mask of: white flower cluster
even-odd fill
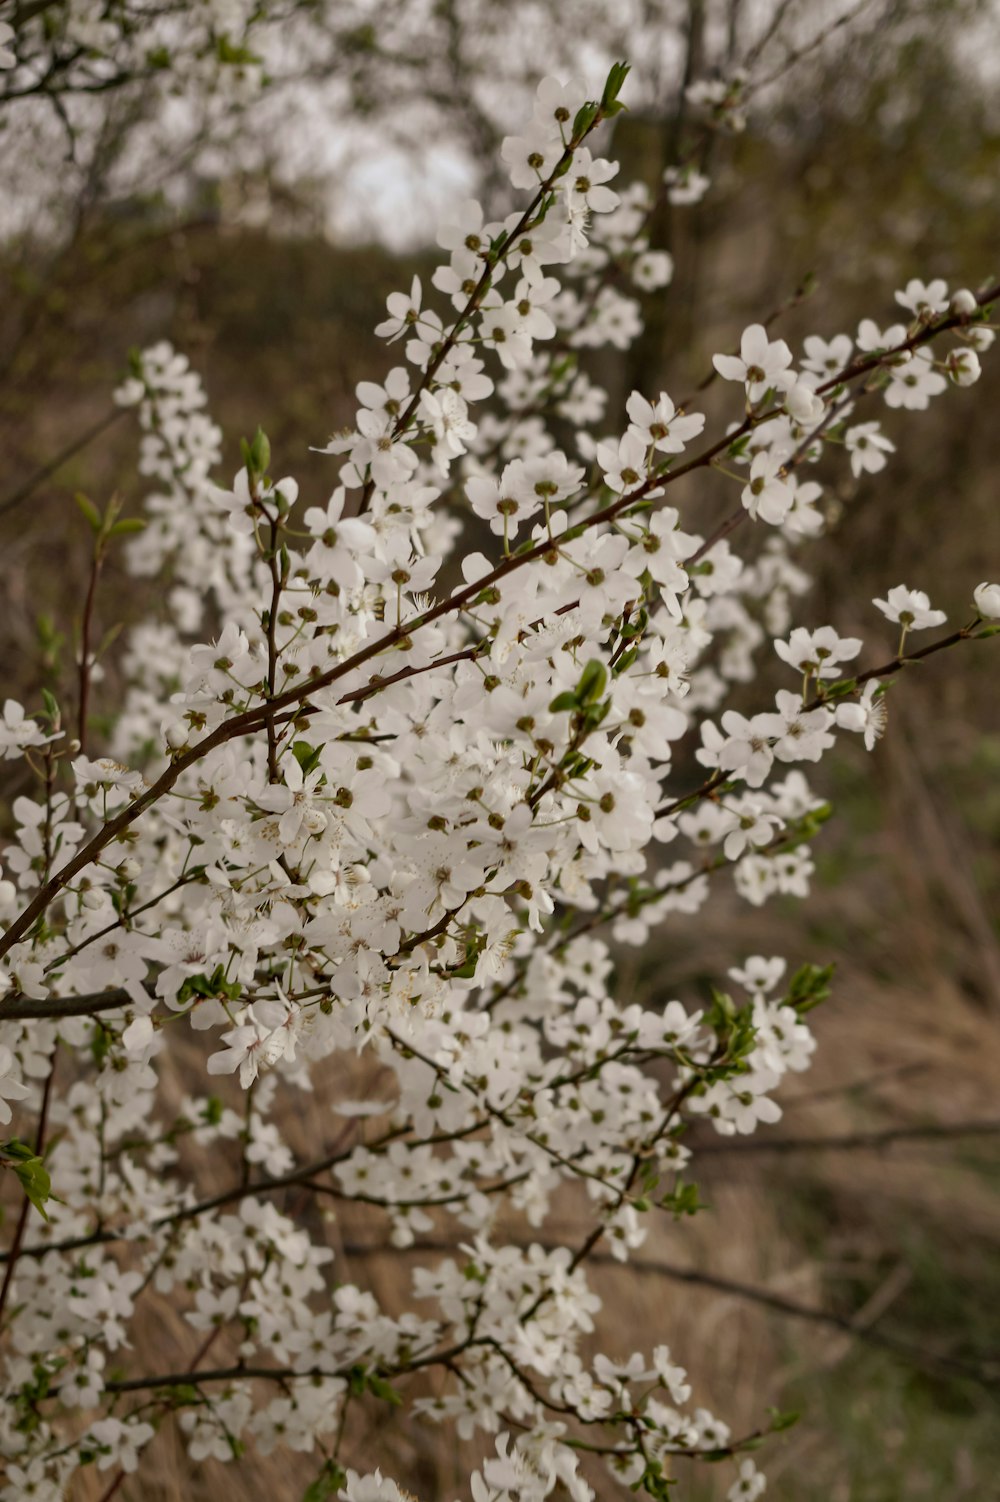
[[[184,74],[187,86],[196,81],[236,99],[246,99],[259,91],[264,77],[261,65],[249,46],[255,26],[263,20],[261,9],[247,0],[206,0],[180,17],[175,7],[160,0],[145,0],[108,9],[100,0],[67,0],[54,10],[36,8],[19,17],[16,29],[0,21],[0,70],[11,70],[11,96],[52,85],[59,94],[115,86],[118,82],[142,79],[147,88],[162,89],[164,95],[176,88],[175,75]]]
[[[325,1484],[348,1502],[395,1502],[398,1484],[341,1457],[346,1402],[393,1402],[411,1372],[435,1369],[438,1383],[413,1409],[469,1438],[502,1435],[470,1481],[472,1502],[537,1501],[559,1488],[586,1502],[612,1480],[662,1496],[672,1455],[730,1452],[740,1467],[730,1498],[758,1497],[764,1484],[741,1440],[701,1407],[665,1345],[622,1361],[586,1354],[601,1312],[586,1260],[599,1241],[626,1264],[657,1212],[678,1210],[700,1132],[745,1133],[779,1118],[783,1076],[808,1068],[814,1044],[805,1016],[824,993],[826,972],[758,954],[733,967],[710,1003],[655,994],[644,1004],[615,997],[613,953],[598,927],[626,945],[699,913],[728,869],[747,902],[809,891],[809,842],[829,810],[803,776],[848,731],[874,744],[908,632],[943,620],[920,591],[898,586],[878,607],[903,629],[899,655],[854,677],[861,641],[791,616],[809,581],[793,551],[823,531],[820,462],[839,438],[856,474],[879,472],[893,448],[876,421],[850,422],[872,393],[915,411],[987,347],[977,300],[913,282],[899,298],[914,316],[904,328],[806,340],[802,359],[756,324],[715,368],[744,389],[743,417],[696,451],[706,420],[662,392],[630,393],[621,430],[597,436],[607,400],[579,362],[581,349],[625,346],[641,328],[641,300],[619,290],[624,271],[638,293],[666,286],[671,265],[648,245],[649,194],[610,189],[616,167],[591,151],[592,130],[617,109],[618,68],[599,102],[546,78],[531,121],[502,151],[527,207],[493,224],[469,201],[441,229],[447,259],[430,280],[454,312],[441,314],[418,281],[390,298],[379,332],[405,360],[359,388],[355,423],[326,446],[337,467],[327,502],[300,505],[295,480],[271,478],[268,440],[258,432],[231,489],[211,483],[220,439],[187,361],[162,344],[140,356],[118,399],[138,409],[151,524],[129,551],[137,575],[171,569],[166,615],[135,630],[123,656],[128,689],[110,756],[79,756],[10,702],[1,727],[4,753],[49,758],[34,796],[19,795],[0,893],[0,1114],[40,1112],[55,1196],[11,1257],[0,1305],[6,1344],[3,1499],[59,1496],[79,1463],[132,1473],[162,1416],[175,1409],[192,1460],[236,1461],[246,1443],[317,1453]],[[337,1280],[319,1216],[296,1220],[271,1198],[289,1186],[382,1216],[391,1247],[428,1248],[412,1279],[417,1310],[391,1311],[368,1289]],[[161,1374],[130,1338],[145,1299],[169,1296],[192,1329],[194,1368],[213,1347],[212,1368]],[[708,537],[663,498],[677,477],[696,471],[742,492],[735,515]],[[296,1151],[288,1101],[299,1090],[333,1121],[311,1160]],[[171,1107],[177,1034],[215,1087]],[[554,1207],[575,1191],[591,1229],[576,1249],[552,1244]],[[975,618],[945,646],[1000,615],[996,585],[980,585]],[[772,645],[793,687],[754,689]],[[231,1188],[199,1182],[202,1162],[230,1167]],[[951,328],[959,350],[938,363],[930,341]],[[674,176],[662,189],[680,204],[699,186]],[[755,545],[744,559],[729,538],[748,521]],[[206,605],[221,621],[214,641],[197,639]],[[433,1257],[442,1236],[462,1255]]]

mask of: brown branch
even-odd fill
[[[978,616],[970,624],[943,637],[916,651],[898,655],[886,663],[857,675],[853,681],[857,686],[872,680],[892,676],[910,664],[927,658],[962,641],[972,639],[972,633],[981,622]],[[829,704],[829,698],[825,696],[816,696],[803,708],[806,710],[812,710]]]
[[[1000,1120],[978,1120],[953,1123],[935,1123],[922,1126],[903,1126],[876,1131],[833,1136],[772,1137],[724,1139],[716,1142],[694,1143],[691,1150],[701,1155],[716,1155],[758,1153],[789,1153],[803,1151],[833,1151],[874,1150],[900,1142],[942,1141],[965,1137],[1000,1135]]]
[[[118,1009],[135,1006],[135,1001],[128,991],[117,988],[101,992],[88,993],[75,996],[32,998],[16,996],[0,1000],[0,1021],[87,1016]]]
[[[28,499],[41,484],[57,472],[70,459],[85,448],[95,439],[121,419],[128,412],[129,408],[119,407],[114,409],[73,440],[52,459],[33,472],[27,479],[0,503],[0,515],[4,515]]]
[[[344,694],[337,700],[337,704],[360,703],[394,685],[442,667],[462,661],[473,661],[483,650],[484,642],[480,641],[475,646],[459,650],[436,659],[432,662],[415,667],[407,667],[385,677],[374,677],[367,686]]]
[[[590,1258],[592,1262],[614,1268],[624,1273],[642,1273],[706,1288],[757,1304],[781,1315],[840,1330],[863,1343],[879,1347],[919,1368],[940,1376],[968,1380],[990,1389],[1000,1387],[1000,1363],[991,1362],[980,1365],[927,1349],[917,1344],[859,1323],[860,1312],[853,1315],[840,1315],[833,1311],[793,1300],[772,1290],[652,1258],[632,1257],[624,1264],[607,1252],[594,1251]],[[398,1250],[379,1243],[347,1243],[343,1247],[344,1256],[369,1257],[380,1254],[393,1254]],[[454,1254],[454,1244],[441,1240],[420,1240],[403,1249],[408,1254],[431,1252]],[[536,1235],[530,1245],[541,1245],[543,1250],[558,1250],[563,1242],[541,1241]],[[526,1247],[530,1244],[508,1238],[508,1244]]]
[[[105,1391],[116,1393],[134,1392],[173,1386],[196,1386],[209,1382],[244,1380],[266,1380],[282,1382],[292,1379],[336,1378],[346,1374],[343,1369],[327,1370],[316,1368],[300,1370],[290,1367],[260,1367],[236,1365],[230,1367],[177,1373],[167,1373],[154,1376],[113,1380],[105,1383]]]
[[[879,679],[892,676],[911,663],[925,659],[940,651],[972,638],[972,634],[979,622],[978,616],[975,621],[915,652],[898,655],[887,662],[856,676],[854,682],[859,685],[873,679]],[[656,818],[667,816],[686,806],[711,796],[727,782],[742,780],[738,769],[728,772],[715,772],[699,787],[665,805],[660,806],[656,811]],[[829,697],[825,695],[815,697],[803,706],[803,713],[829,706]]]
[[[81,625],[80,658],[78,673],[78,714],[77,737],[80,747],[80,754],[85,756],[87,748],[87,725],[91,678],[91,668],[90,651],[93,616],[97,587],[103,563],[103,548],[100,538],[94,548]]]
[[[31,1207],[31,1201],[25,1192],[10,1249],[5,1258],[6,1267],[0,1294],[0,1329],[2,1329],[2,1318],[11,1288]],[[35,1155],[41,1157],[44,1147],[48,1113],[56,1064],[58,1044],[53,1051],[50,1067],[44,1085],[35,1142]]]
[[[977,1365],[958,1358],[931,1351],[906,1340],[857,1323],[857,1316],[840,1315],[832,1311],[801,1303],[771,1290],[742,1283],[697,1269],[681,1267],[657,1260],[634,1259],[628,1265],[637,1271],[665,1276],[673,1280],[707,1288],[752,1302],[787,1316],[838,1329],[866,1343],[880,1347],[918,1366],[937,1374],[970,1380],[990,1388],[1000,1386],[1000,1363]]]
[[[380,1201],[372,1197],[346,1194],[315,1182],[315,1176],[346,1160],[354,1150],[354,1145],[332,1152],[323,1158],[290,1171],[284,1175],[241,1184],[156,1219],[150,1224],[153,1231],[194,1218],[209,1211],[259,1193],[269,1193],[290,1187],[300,1187],[350,1200],[363,1200],[368,1203],[398,1205],[424,1203],[429,1201]],[[22,1256],[41,1257],[52,1251],[78,1250],[94,1245],[111,1243],[127,1239],[124,1232],[103,1229],[55,1242],[35,1244],[22,1250]],[[475,1121],[466,1127],[421,1138],[416,1145],[431,1146],[471,1136],[483,1126],[483,1122]],[[368,1146],[369,1151],[377,1152],[400,1137],[408,1135],[412,1127],[392,1127]],[[527,1175],[519,1175],[517,1179],[482,1189],[483,1193],[495,1193]],[[0,1264],[8,1260],[9,1254],[0,1253]]]

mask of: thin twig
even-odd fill
[[[4,1311],[10,1292],[32,1203],[25,1193],[21,1206],[10,1249],[5,1258],[6,1266],[0,1294],[0,1330]],[[35,1140],[35,1155],[40,1157],[43,1151],[52,1086],[56,1067],[57,1049],[54,1048],[49,1071],[45,1081]]]
[[[954,1123],[937,1123],[920,1126],[905,1126],[836,1136],[768,1137],[733,1138],[693,1144],[691,1149],[701,1155],[711,1155],[832,1151],[874,1150],[900,1142],[921,1142],[1000,1134],[1000,1120],[972,1120]]]
[[[18,487],[0,503],[0,516],[4,515],[21,504],[31,496],[37,488],[58,471],[62,466],[123,417],[130,409],[117,407],[79,435],[49,461],[36,470]]]

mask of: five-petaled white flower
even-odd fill
[[[885,599],[876,598],[873,602],[890,621],[900,623],[907,631],[925,629],[943,624],[947,618],[945,612],[931,607],[927,593],[920,590],[911,590],[904,585],[898,585],[889,590]]]
[[[754,324],[746,328],[741,339],[739,357],[725,354],[713,355],[713,365],[723,379],[742,382],[746,385],[748,400],[752,403],[758,402],[769,388],[785,391],[794,381],[795,377],[791,370],[792,354],[784,340],[769,341],[764,325]]]
[[[840,702],[835,709],[836,724],[840,727],[863,735],[866,749],[871,750],[884,731],[887,720],[887,706],[878,680],[869,680],[857,702]]]

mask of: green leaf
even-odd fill
[[[834,973],[835,965],[819,966],[807,963],[800,968],[792,977],[786,999],[787,1003],[801,1013],[809,1011],[828,997],[830,993],[829,983]]]
[[[297,740],[292,745],[291,750],[302,771],[304,776],[308,776],[318,765],[320,760],[320,750],[312,746],[304,740]]]
[[[589,732],[593,731],[603,722],[610,710],[612,702],[610,696],[599,703],[587,705],[583,708],[582,713],[584,728]]]
[[[13,1162],[22,1162],[27,1161],[36,1156],[35,1150],[15,1137],[0,1145],[0,1158]]]
[[[27,1198],[45,1219],[49,1219],[44,1205],[52,1197],[50,1177],[42,1159],[32,1148],[15,1138],[0,1145],[0,1157],[10,1165],[20,1182]]]
[[[202,1104],[200,1113],[203,1121],[209,1126],[216,1126],[221,1122],[224,1108],[221,1099],[211,1095]]]
[[[571,139],[578,142],[585,136],[593,126],[601,106],[595,101],[587,101],[579,109],[574,119]]]
[[[14,1170],[28,1199],[44,1218],[48,1220],[48,1215],[44,1207],[52,1192],[50,1176],[41,1158],[35,1157]]]
[[[774,1407],[767,1409],[771,1419],[771,1430],[776,1433],[790,1428],[798,1422],[801,1416],[797,1411],[782,1411]]]
[[[618,99],[620,91],[631,69],[631,65],[624,62],[616,62],[611,67],[603,92],[600,106],[602,115],[612,117],[626,108]]]
[[[162,1391],[172,1407],[180,1407],[192,1404],[201,1404],[203,1400],[203,1395],[196,1386],[187,1383],[174,1385]]]
[[[815,837],[824,824],[831,818],[834,810],[831,803],[825,802],[810,810],[799,819],[792,822],[780,840],[783,845],[794,846]]]
[[[653,1160],[647,1159],[642,1162],[640,1170],[641,1186],[644,1194],[652,1194],[659,1182],[659,1172],[656,1164]]]
[[[49,660],[47,665],[51,666],[65,642],[65,635],[57,630],[54,620],[50,615],[43,613],[36,618],[35,630],[38,644]]]
[[[210,976],[200,973],[185,978],[178,992],[178,1002],[183,1004],[196,997],[201,998],[224,997],[231,1001],[238,1001],[242,992],[241,983],[226,981],[224,965],[218,964]]]
[[[570,712],[577,708],[577,697],[574,691],[565,691],[554,698],[549,705],[549,711],[553,713]]]
[[[649,1461],[645,1470],[640,1480],[632,1484],[630,1490],[636,1492],[641,1489],[656,1502],[671,1502],[670,1495],[670,1490],[676,1483],[674,1479],[664,1475],[662,1463],[658,1461]]]
[[[831,683],[823,683],[822,697],[824,701],[841,698],[856,691],[857,687],[856,679],[850,678]]]
[[[225,977],[225,970],[222,964],[219,964],[212,973],[211,984],[213,988],[213,994],[223,996],[232,1001],[236,1001],[241,997],[242,987],[238,981],[228,982]]]
[[[112,537],[120,535],[137,533],[145,530],[147,524],[145,520],[140,518],[127,518],[116,522],[110,529],[108,535]]]
[[[81,492],[76,492],[73,499],[95,534],[100,532],[102,525],[102,518],[100,512],[91,500]]]
[[[644,607],[628,620],[623,621],[619,629],[620,636],[627,640],[633,640],[642,636],[648,626],[648,613]]]
[[[659,1201],[661,1207],[670,1211],[676,1221],[683,1216],[693,1216],[708,1206],[699,1197],[699,1190],[696,1183],[686,1183],[679,1177],[673,1190]]]
[[[271,454],[269,439],[258,425],[253,441],[249,444],[245,439],[241,439],[241,451],[247,471],[252,480],[265,477],[270,464]]]
[[[218,38],[216,45],[216,54],[219,61],[224,64],[239,66],[257,64],[262,60],[246,47],[233,44],[226,36]]]
[[[90,1043],[91,1054],[97,1067],[101,1068],[108,1056],[110,1050],[112,1035],[108,1029],[99,1022],[95,1022]]]
[[[708,1015],[708,1019],[710,1026],[717,1030],[721,1028],[730,1026],[736,1014],[736,1009],[732,1000],[728,994],[719,991],[712,987],[712,1007]]]
[[[124,623],[118,622],[109,627],[102,637],[95,655],[99,660],[120,634],[124,627]]]
[[[581,705],[592,703],[602,696],[607,684],[607,671],[603,662],[597,659],[591,659],[585,667],[576,691],[577,702]]]
[[[183,1004],[195,997],[209,997],[213,995],[208,977],[203,974],[199,973],[185,978],[178,992],[178,1002]]]
[[[306,1489],[302,1497],[302,1502],[325,1502],[336,1495],[347,1483],[347,1473],[334,1461],[328,1460],[317,1477]]]
[[[367,1381],[368,1388],[374,1396],[394,1406],[402,1406],[403,1398],[391,1385],[388,1381],[374,1374],[369,1374]]]

